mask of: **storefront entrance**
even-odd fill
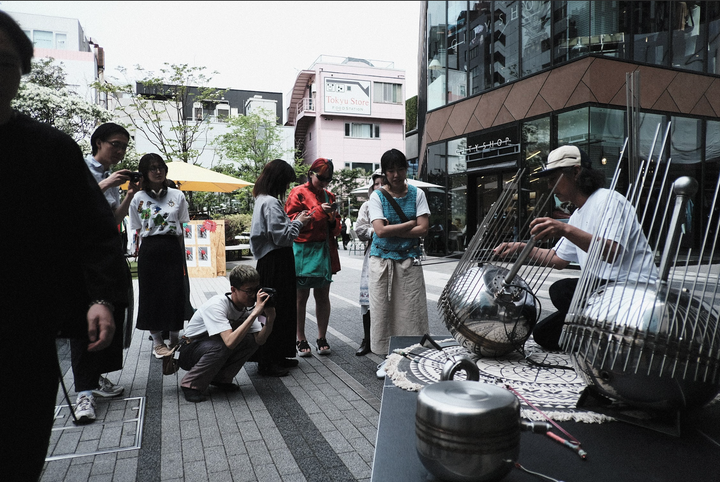
[[[468,231],[469,235],[467,241],[469,243],[476,231],[479,225],[497,201],[501,194],[505,185],[514,179],[516,171],[493,171],[478,173],[468,173]],[[510,240],[517,236],[518,218],[518,214],[513,208],[509,208],[501,215],[512,217],[513,219],[508,220],[508,232],[503,234],[503,239]]]

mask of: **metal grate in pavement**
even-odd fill
[[[75,425],[68,405],[60,405],[55,407],[55,419],[53,427],[46,461],[50,461],[118,452],[139,449],[142,441],[142,430],[145,411],[145,397],[136,397],[105,400],[98,397],[96,401],[96,421],[87,425]]]

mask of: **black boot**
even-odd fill
[[[363,356],[371,352],[370,345],[370,311],[363,315],[363,319],[364,337],[358,349],[355,354],[357,356]]]

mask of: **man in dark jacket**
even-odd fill
[[[0,439],[4,442],[0,457],[0,470],[3,480],[23,481],[37,480],[42,470],[51,431],[60,370],[58,363],[55,341],[57,335],[86,337],[90,351],[108,347],[114,335],[113,305],[127,302],[127,286],[123,275],[124,263],[112,214],[108,205],[84,162],[80,149],[70,137],[53,128],[14,111],[10,104],[18,90],[21,76],[30,72],[33,47],[27,36],[10,16],[0,10],[0,157],[4,182],[0,194],[0,203],[5,213],[0,250],[3,254],[2,291],[0,298],[0,339],[4,341],[0,354],[0,366],[4,371],[3,395],[0,399]]]

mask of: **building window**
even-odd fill
[[[49,31],[33,30],[33,45],[37,48],[50,49],[54,48],[53,36],[53,32]]]
[[[202,104],[199,102],[194,102],[193,105],[193,119],[198,122],[202,121],[204,117]]]
[[[448,23],[446,44],[447,48],[445,58],[447,66],[447,72],[448,76],[447,81],[447,101],[448,103],[457,101],[467,96],[467,54],[468,44],[466,43],[467,37],[467,2],[463,1],[450,1],[447,5],[447,15]]]
[[[374,165],[376,164],[370,163],[365,163],[353,162],[351,166],[353,170],[354,169],[361,169],[365,171],[368,175],[372,173],[374,170]]]
[[[425,33],[427,49],[427,106],[428,111],[444,106],[446,102],[446,86],[447,82],[446,69],[446,32],[447,28],[446,3],[439,1],[429,1],[427,7],[427,29]]]
[[[230,115],[230,107],[229,103],[220,103],[216,106],[217,118],[219,122],[228,122]]]
[[[380,125],[376,124],[356,123],[345,123],[345,136],[353,138],[380,138]]]
[[[374,96],[373,101],[377,103],[402,103],[402,85],[398,84],[375,82],[374,85]]]
[[[59,50],[66,50],[67,48],[67,35],[63,33],[56,33],[55,36],[56,43],[56,47],[55,48]]]
[[[51,31],[33,30],[22,30],[33,43],[35,48],[66,50],[67,48],[67,33],[55,33]]]

